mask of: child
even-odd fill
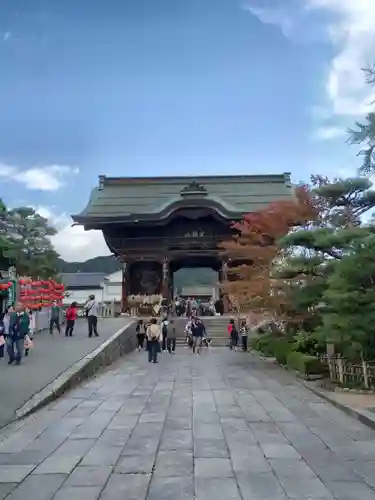
[[[242,342],[242,347],[244,352],[247,352],[248,346],[248,329],[246,321],[246,319],[243,319],[241,320],[240,331]]]
[[[167,343],[167,349],[170,354],[174,353],[176,348],[176,328],[172,319],[170,322],[170,327],[168,332]]]
[[[77,319],[78,310],[77,303],[73,302],[69,307],[66,312],[66,325],[65,336],[68,337],[72,337],[76,319]]]
[[[138,343],[137,348],[139,352],[142,348],[143,349],[145,337],[145,333],[144,328],[143,321],[141,318],[137,323],[136,327],[137,345]]]

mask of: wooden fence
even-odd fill
[[[327,357],[329,356],[318,356],[323,365],[328,367],[331,380],[338,382],[345,386],[350,385],[361,386],[367,388],[375,388],[375,361],[371,362],[364,362],[356,364],[349,361],[344,358],[337,356]]]

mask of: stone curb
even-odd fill
[[[330,403],[337,408],[369,427],[375,430],[375,414],[367,410],[358,409],[344,404],[336,400],[332,397],[325,391],[314,386],[308,382],[300,379],[296,381],[312,392]]]
[[[67,391],[93,375],[102,368],[111,364],[124,355],[129,353],[135,349],[136,345],[135,323],[131,323],[121,328],[94,350],[69,367],[53,381],[40,391],[33,396],[21,407],[15,413],[17,421],[18,420],[28,416],[57,398]]]

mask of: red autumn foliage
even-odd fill
[[[300,187],[295,189],[294,198],[274,202],[267,206],[264,210],[246,215],[243,221],[233,224],[236,234],[231,240],[222,244],[223,253],[227,260],[226,272],[227,278],[222,285],[223,291],[227,293],[234,308],[241,311],[250,310],[254,312],[261,312],[279,309],[284,299],[282,293],[277,293],[277,283],[271,278],[271,269],[273,265],[281,256],[280,239],[287,234],[293,227],[303,224],[316,218],[317,212],[306,187]]]

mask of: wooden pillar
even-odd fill
[[[219,274],[220,276],[220,282],[222,283],[227,281],[228,279],[227,269],[228,265],[226,261],[223,261],[221,270]],[[222,293],[222,298],[224,314],[230,312],[230,303],[228,295],[225,291],[223,292]]]
[[[121,313],[124,314],[128,312],[128,299],[130,282],[129,281],[129,264],[125,261],[124,260],[122,267],[122,292],[121,309]]]
[[[164,258],[162,265],[162,288],[161,293],[163,298],[168,300],[170,299],[169,295],[170,295],[169,291],[170,287],[170,263],[168,258]]]

